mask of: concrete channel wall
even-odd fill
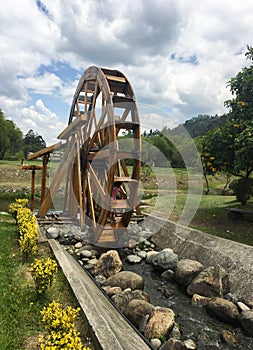
[[[253,247],[207,234],[197,230],[187,227],[150,215],[148,220],[152,220],[152,228],[155,233],[152,238],[152,241],[158,246],[162,248],[170,247],[179,255],[180,259],[187,258],[199,261],[205,266],[208,266],[218,264],[225,268],[229,274],[231,285],[231,292],[239,297],[253,300]]]

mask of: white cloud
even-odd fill
[[[18,0],[9,0],[0,2],[0,30],[1,34],[0,49],[0,107],[8,118],[12,118],[23,131],[30,125],[45,138],[52,141],[57,136],[58,128],[65,128],[66,118],[59,109],[59,103],[71,105],[73,95],[78,82],[76,75],[71,79],[67,78],[54,68],[60,62],[70,66],[82,73],[89,65],[95,65],[118,69],[127,75],[135,92],[138,103],[147,103],[170,111],[170,116],[162,118],[183,121],[199,114],[220,114],[225,111],[223,103],[231,95],[225,83],[247,64],[244,55],[247,45],[252,45],[253,19],[253,2],[249,0],[237,3],[226,0],[213,0],[209,2],[180,0],[160,0],[156,1],[126,0],[119,5],[118,0],[91,0],[70,2],[66,0],[22,1],[22,7]],[[154,117],[150,120],[160,126],[163,120]],[[62,123],[60,117],[65,118]],[[57,103],[53,104],[54,98]]]
[[[46,73],[40,76],[38,75],[27,77],[28,78],[19,79],[19,81],[24,88],[33,90],[34,93],[39,94],[50,94],[54,93],[57,89],[61,88],[62,84],[61,80],[57,75],[50,73]]]

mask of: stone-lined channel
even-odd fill
[[[175,314],[175,320],[179,327],[182,340],[192,339],[199,350],[212,349],[221,349],[225,350],[229,349],[248,350],[253,349],[253,339],[244,335],[240,327],[227,324],[209,316],[204,307],[193,307],[190,295],[189,297],[184,288],[171,279],[163,279],[160,272],[154,268],[152,264],[148,264],[144,258],[137,263],[129,263],[127,257],[130,254],[135,254],[140,251],[151,250],[150,243],[138,245],[138,241],[131,248],[123,249],[118,249],[119,254],[123,263],[123,269],[134,272],[141,276],[144,280],[144,289],[150,297],[150,301],[153,305],[172,309]],[[72,227],[61,227],[58,233],[59,242],[64,245],[67,250],[76,257],[80,264],[87,268],[92,272],[92,268],[104,250],[94,246],[87,245],[85,233],[81,233],[78,229]],[[227,331],[234,336],[235,343],[223,342],[221,335],[222,331]],[[90,257],[85,257],[79,254],[82,249],[91,251]],[[157,249],[153,244],[152,249]]]

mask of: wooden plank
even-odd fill
[[[22,170],[42,170],[43,168],[43,166],[35,165],[23,165],[19,166],[19,169]]]
[[[78,117],[71,123],[59,134],[57,138],[60,139],[68,139],[71,134],[75,132],[77,127],[79,127],[83,125],[87,122],[87,114],[85,114]]]
[[[129,121],[131,122],[127,122],[119,120],[116,120],[115,123],[117,130],[122,129],[130,130],[134,130],[139,127],[139,123]]]
[[[111,200],[111,208],[114,209],[131,209],[133,208],[129,202],[128,200],[122,199],[117,199],[115,200]]]
[[[63,142],[59,142],[57,143],[52,145],[38,151],[28,156],[27,160],[32,160],[43,156],[44,155],[49,154],[47,153],[51,153],[55,150],[61,147],[62,143]]]
[[[101,198],[106,197],[106,194],[99,180],[90,163],[88,163],[88,170],[90,171],[91,177],[91,181],[94,182],[95,185],[101,197]]]
[[[88,172],[87,181],[87,187],[88,197],[89,203],[90,217],[93,222],[94,229],[95,227],[96,229],[96,225],[95,214],[93,200],[91,190],[90,178],[90,174]]]
[[[126,83],[127,81],[125,77],[118,76],[105,74],[105,75],[108,81],[109,80],[110,80],[122,83]]]
[[[139,183],[139,180],[131,178],[132,177],[130,177],[114,176],[114,181],[117,182],[117,181],[122,182],[133,182],[137,184]]]

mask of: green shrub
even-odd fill
[[[248,200],[249,200],[253,193],[253,179],[251,178],[246,178],[245,177],[238,179],[234,180],[230,183],[229,187],[233,192],[236,196],[237,200],[243,205],[246,205]]]

